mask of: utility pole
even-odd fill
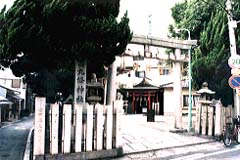
[[[237,28],[237,22],[233,19],[232,8],[232,2],[231,0],[227,0],[226,5],[226,9],[228,13],[227,18],[228,16],[228,24],[229,34],[230,46],[230,50],[231,56],[236,56],[237,54],[236,45],[235,32],[235,28]],[[236,100],[237,114],[238,116],[239,114],[240,108],[239,99],[239,95],[238,97],[239,93],[237,92],[239,92],[237,88],[234,93],[234,99]]]

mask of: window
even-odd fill
[[[183,95],[183,107],[188,107],[189,105],[189,95]],[[199,99],[199,96],[194,95],[192,101],[192,106],[196,106]]]
[[[12,82],[12,88],[20,88],[21,84],[21,80],[19,79],[13,79]]]
[[[167,68],[160,68],[159,70],[159,74],[162,75],[169,75],[169,69]]]

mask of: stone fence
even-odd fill
[[[73,106],[68,104],[60,105],[56,103],[50,105],[49,109],[46,107],[45,98],[36,97],[35,108],[34,141],[33,149],[34,159],[72,159],[70,160],[79,159],[99,159],[119,156],[123,154],[121,141],[122,137],[121,126],[121,121],[123,101],[115,101],[113,105],[104,106],[99,104],[93,105],[78,105]]]
[[[225,107],[222,105],[221,101],[216,101],[214,104],[212,101],[208,101],[200,100],[197,105],[196,108],[196,118],[195,133],[205,135],[211,136],[215,136],[218,140],[222,134],[224,125],[228,122],[231,122],[231,118],[233,117],[233,109],[231,106]]]

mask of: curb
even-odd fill
[[[20,119],[18,120],[17,120],[10,122],[6,125],[4,125],[0,126],[0,129],[2,129],[10,126],[13,125],[13,124],[21,121],[21,119]]]
[[[26,145],[25,149],[24,156],[23,160],[30,160],[30,154],[31,142],[31,138],[34,128],[35,127],[32,127],[29,132]]]
[[[205,144],[217,142],[215,140],[211,140],[211,141],[202,142],[198,143],[194,143],[183,145],[172,146],[161,148],[152,149],[140,151],[125,153],[123,153],[123,156],[127,155],[140,154],[149,152],[153,152],[167,149],[178,148],[192,146]]]

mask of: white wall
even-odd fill
[[[175,105],[174,101],[175,102],[173,98],[174,97],[173,94],[173,88],[165,88],[164,91],[164,115],[176,115],[174,114],[175,110]]]
[[[26,95],[26,88],[23,82],[23,81],[22,77],[18,77],[14,76],[14,75],[11,70],[10,68],[6,68],[5,70],[0,70],[0,85],[1,85],[10,89],[15,90],[20,92],[20,95],[19,96],[23,99],[25,99]],[[21,84],[20,88],[12,88],[12,80],[15,79],[19,79],[21,80]]]

